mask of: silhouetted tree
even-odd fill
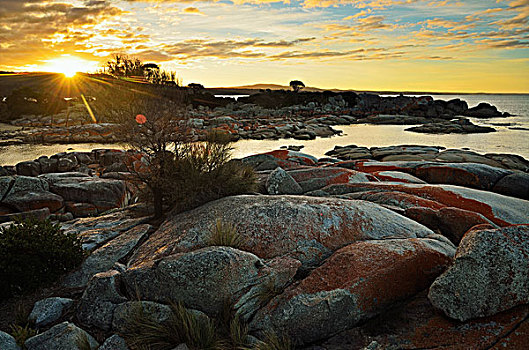
[[[289,85],[290,85],[294,92],[298,92],[299,91],[303,88],[305,87],[304,83],[298,80],[292,80],[294,81],[290,81]]]
[[[143,65],[141,61],[137,58],[132,58],[126,55],[122,54],[114,54],[111,59],[107,63],[108,72],[113,75],[118,76],[123,76],[127,77],[130,76],[143,76]]]

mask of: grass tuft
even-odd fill
[[[14,338],[18,346],[22,349],[26,349],[25,345],[25,341],[30,338],[36,335],[37,335],[38,332],[27,324],[27,325],[23,327],[19,325],[12,325],[10,326],[11,330],[11,334]]]
[[[235,225],[231,223],[223,222],[222,219],[217,219],[212,231],[212,235],[210,239],[209,245],[214,246],[226,246],[235,248],[240,249],[244,245],[246,241],[243,236],[240,235]]]
[[[292,342],[288,337],[284,336],[279,336],[275,333],[271,332],[266,332],[264,337],[264,341],[260,341],[255,347],[255,350],[294,350],[295,348]]]

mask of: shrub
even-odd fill
[[[33,220],[24,220],[16,223],[0,231],[0,286],[0,297],[5,298],[13,295],[31,291],[46,283],[56,280],[60,275],[77,266],[82,262],[84,255],[80,242],[75,234],[64,234],[60,229],[58,224],[53,224],[48,220],[40,222]]]
[[[212,231],[212,235],[209,244],[213,246],[226,246],[236,248],[240,248],[245,243],[245,239],[238,232],[236,226],[231,223],[227,223],[222,221],[221,219],[217,219]]]
[[[206,142],[183,144],[176,152],[171,179],[172,186],[169,191],[171,206],[178,212],[192,209],[211,201],[228,196],[249,193],[255,191],[257,187],[256,175],[252,168],[237,161],[230,160],[232,148],[229,135],[223,133],[213,132],[207,136]]]

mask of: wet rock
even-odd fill
[[[358,242],[338,250],[321,266],[317,268],[306,278],[299,283],[288,288],[257,313],[250,326],[255,332],[270,329],[287,334],[299,343],[304,344],[327,338],[332,335],[352,327],[361,322],[378,314],[394,303],[413,295],[428,286],[451,262],[455,247],[447,241],[434,238],[427,239],[405,239]]]
[[[62,350],[87,350],[83,345],[85,340],[91,350],[97,349],[99,345],[97,341],[89,334],[74,324],[67,322],[63,322],[42,333],[28,339],[25,344],[28,350],[47,350],[51,349]]]
[[[319,198],[300,196],[244,196],[228,197],[206,204],[194,210],[169,217],[160,227],[137,251],[131,259],[131,265],[139,265],[143,261],[148,261],[177,253],[194,250],[208,245],[213,227],[218,219],[235,224],[239,233],[245,241],[241,248],[262,258],[267,259],[287,255],[301,261],[304,266],[319,263],[337,249],[359,240],[388,239],[394,237],[425,237],[433,232],[411,220],[375,204],[363,201],[354,201],[331,198]]]
[[[89,326],[94,326],[104,330],[110,330],[114,311],[117,305],[128,301],[125,297],[120,294],[119,289],[119,272],[113,270],[95,274],[90,280],[81,298],[77,311],[77,317],[82,324]]]
[[[283,169],[278,167],[273,171],[270,174],[267,178],[266,183],[266,189],[268,194],[278,195],[285,194],[299,194],[303,193],[303,190],[299,184]]]
[[[527,257],[529,253],[529,225],[520,225],[496,229],[489,229],[481,230],[477,228],[468,232],[463,238],[457,250],[454,264],[432,284],[428,296],[433,305],[450,317],[461,321],[493,315],[521,304],[529,303],[529,261]]]

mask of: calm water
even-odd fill
[[[336,127],[344,132],[342,136],[309,141],[287,140],[245,140],[235,143],[234,157],[241,157],[266,151],[277,149],[282,146],[293,145],[304,145],[303,152],[322,157],[326,151],[333,149],[335,145],[343,146],[352,144],[369,147],[376,146],[386,146],[404,144],[431,145],[443,146],[449,148],[465,148],[482,153],[508,153],[517,154],[529,159],[529,130],[514,130],[510,128],[524,128],[529,129],[529,95],[434,95],[434,99],[445,99],[460,98],[468,102],[470,108],[481,102],[487,102],[497,106],[500,111],[505,111],[517,116],[505,118],[500,118],[473,120],[476,124],[487,125],[492,125],[498,130],[496,133],[460,135],[455,134],[441,135],[432,135],[415,133],[403,131],[410,126],[397,126],[357,125]],[[0,165],[12,165],[21,161],[34,159],[41,155],[49,155],[68,150],[86,151],[95,148],[115,148],[119,145],[97,144],[69,144],[65,145],[35,145],[9,146],[0,148]],[[498,124],[511,124],[507,126],[493,125]]]

